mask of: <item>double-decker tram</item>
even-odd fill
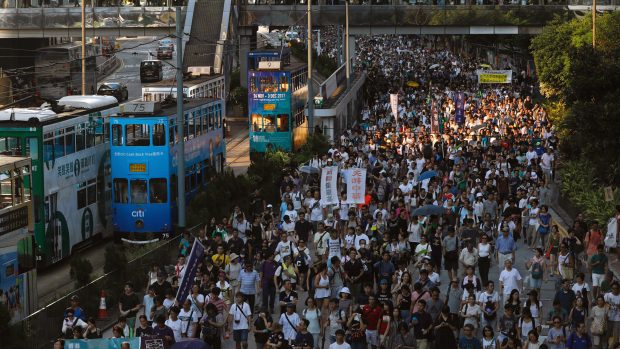
[[[260,61],[256,70],[248,70],[248,98],[249,120],[250,150],[254,152],[264,152],[271,149],[281,149],[286,151],[297,150],[305,143],[308,135],[307,122],[304,111],[307,100],[307,63],[293,63],[285,65],[278,61]]]
[[[32,193],[34,228],[37,262],[38,266],[49,265],[69,256],[75,249],[92,242],[96,238],[112,235],[110,198],[111,194],[108,121],[110,116],[118,112],[118,102],[113,96],[68,96],[60,99],[55,106],[36,108],[12,108],[0,110],[0,155],[31,157],[31,174],[27,182]]]
[[[225,143],[223,137],[223,117],[224,103],[223,99],[203,98],[195,98],[184,101],[184,121],[182,125],[177,122],[176,103],[168,102],[136,101],[127,103],[121,106],[121,115],[111,119],[110,125],[111,143],[113,228],[117,239],[128,237],[140,239],[140,233],[168,234],[173,232],[178,219],[177,208],[178,187],[177,166],[179,155],[179,127],[183,127],[185,166],[185,191],[187,200],[203,186],[207,185],[210,177],[222,171],[225,163]]]
[[[33,232],[32,180],[31,163],[29,158],[5,156],[0,156],[0,307],[5,306],[9,314],[11,322],[17,322],[32,313],[37,307],[37,293]]]

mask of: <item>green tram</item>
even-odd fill
[[[76,249],[112,234],[111,188],[111,173],[109,148],[109,117],[119,114],[118,100],[110,96],[68,96],[60,99],[57,106],[37,108],[12,108],[0,110],[0,155],[30,157],[32,161],[32,179],[23,184],[31,190],[34,207],[34,233],[37,267],[49,266],[67,257]]]

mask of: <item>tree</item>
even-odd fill
[[[70,277],[76,281],[76,287],[81,287],[87,285],[91,281],[90,276],[93,271],[93,267],[89,260],[86,259],[79,255],[75,255],[71,258],[70,265]]]

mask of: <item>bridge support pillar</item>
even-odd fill
[[[356,55],[356,47],[355,38],[357,38],[353,35],[349,34],[348,42],[349,56],[351,67],[352,69],[353,67],[353,63],[351,62],[354,62]]]
[[[238,28],[239,36],[239,56],[240,78],[240,83],[242,87],[247,88],[247,73],[248,69],[247,60],[247,55],[251,50],[256,48],[257,35],[256,35],[258,28],[257,26],[250,27],[248,26],[241,26]]]

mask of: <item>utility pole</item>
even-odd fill
[[[313,120],[314,114],[314,103],[312,75],[312,33],[311,0],[307,0],[307,17],[308,21],[307,26],[307,55],[308,65],[307,69],[308,73],[308,124],[308,130],[309,134],[313,134],[314,130]]]
[[[342,46],[341,42],[342,40],[342,34],[341,27],[339,24],[337,27],[337,52],[338,58],[337,56],[338,62],[338,67],[339,67],[343,64],[342,53]]]
[[[85,39],[85,0],[81,0],[81,85],[82,95],[86,95],[86,49],[85,44],[86,46]]]
[[[350,78],[350,69],[349,36],[349,0],[345,0],[345,26],[346,24],[345,31],[345,51],[346,66],[345,64],[346,70],[346,86],[347,90],[349,88]]]
[[[594,49],[596,46],[596,0],[592,0],[592,45]]]
[[[186,224],[185,177],[184,135],[184,117],[183,102],[184,98],[183,93],[183,65],[182,38],[183,34],[181,22],[181,7],[177,5],[176,10],[176,54],[176,79],[177,85],[176,89],[177,101],[177,131],[179,139],[177,153],[178,200],[178,225],[179,231],[184,231]]]

